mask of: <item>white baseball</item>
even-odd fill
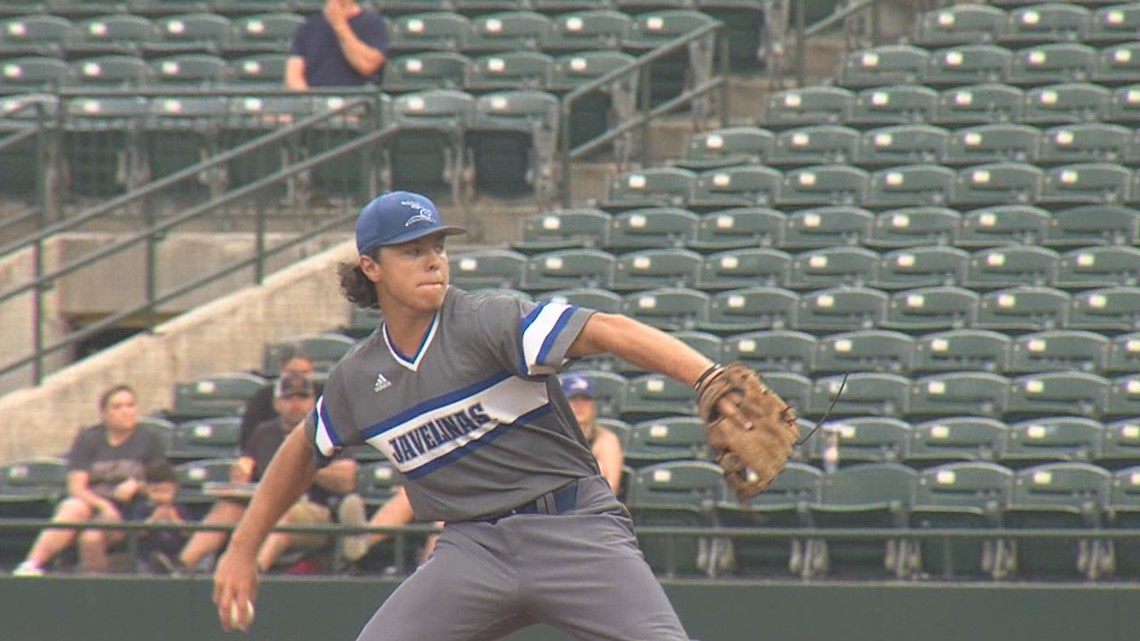
[[[233,625],[238,627],[244,631],[253,622],[255,614],[253,602],[246,600],[246,615],[247,623],[244,627],[240,625],[240,609],[238,604],[235,600],[231,605],[230,614],[230,620]]]

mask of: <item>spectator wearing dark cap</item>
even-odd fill
[[[253,433],[261,424],[278,416],[274,398],[274,384],[270,383],[260,390],[248,401],[242,418],[240,436],[240,447],[244,449]],[[314,374],[314,362],[302,344],[295,343],[284,346],[278,353],[276,364],[280,378],[289,374],[300,374],[312,379]],[[318,397],[322,391],[318,384],[314,390]]]
[[[583,375],[571,372],[562,376],[561,382],[564,393],[579,425],[598,463],[602,473],[616,494],[619,488],[624,462],[624,455],[620,440],[616,434],[598,424],[597,406],[593,382]]]
[[[285,373],[274,385],[274,407],[278,416],[260,424],[242,448],[242,454],[231,472],[231,480],[238,483],[259,481],[280,446],[291,432],[300,426],[315,406],[316,394],[313,381],[303,374]],[[346,455],[340,455],[318,472],[312,486],[283,516],[277,525],[302,525],[327,524],[333,521],[330,503],[333,498],[347,495],[355,491],[357,468],[355,460]],[[311,549],[323,547],[329,543],[329,536],[322,535],[273,532],[260,548],[257,560],[261,571],[268,571],[286,550],[293,549]],[[204,557],[221,549],[226,542],[229,533],[213,531],[198,531],[179,554],[179,561],[185,568],[196,568]],[[241,518],[247,506],[246,501],[223,498],[214,505],[202,522],[212,524],[234,524]]]

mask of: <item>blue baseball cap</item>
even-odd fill
[[[580,374],[571,373],[563,376],[561,380],[562,388],[565,395],[568,398],[575,396],[586,396],[590,398],[594,398],[594,385],[590,379]]]
[[[434,203],[427,196],[407,191],[393,191],[379,196],[363,207],[358,217],[355,230],[358,253],[362,255],[367,254],[382,246],[393,245],[415,240],[427,235],[442,232],[446,235],[467,233],[462,227],[444,225]]]

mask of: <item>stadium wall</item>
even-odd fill
[[[802,583],[711,581],[666,582],[666,587],[692,638],[702,641],[819,641],[837,639],[848,641],[994,641],[1132,641],[1140,628],[1140,593],[1136,584]],[[12,641],[206,641],[242,638],[269,641],[352,640],[380,602],[397,586],[395,580],[270,578],[262,585],[255,625],[247,635],[221,633],[211,601],[212,583],[208,577],[185,579],[124,577],[101,579],[70,577],[31,579],[0,577],[0,638]],[[570,637],[549,628],[537,627],[511,635],[510,641],[570,641]]]

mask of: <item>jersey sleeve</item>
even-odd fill
[[[315,408],[306,419],[305,428],[308,439],[315,446],[317,466],[323,467],[332,462],[345,447],[364,443],[359,428],[353,419],[343,380],[338,371],[335,370],[317,401]]]
[[[535,303],[514,297],[490,297],[481,307],[478,316],[481,330],[495,352],[493,356],[506,367],[520,376],[536,378],[558,373],[565,363],[567,352],[594,310],[556,302]]]

